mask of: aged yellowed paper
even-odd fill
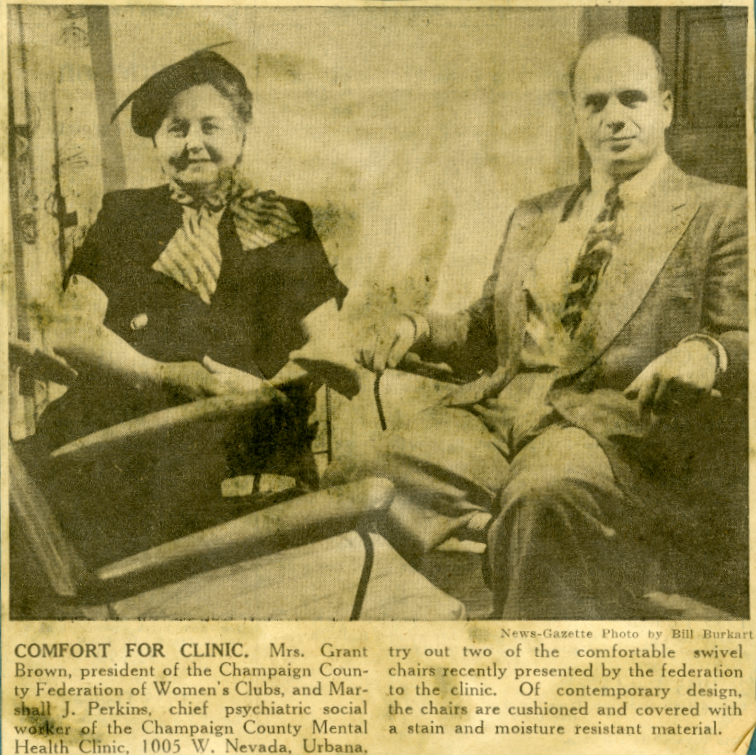
[[[754,21],[750,4],[278,3],[64,5],[4,3],[5,53],[2,310],[2,520],[2,748],[16,755],[440,752],[748,753],[756,717],[749,523],[749,326],[754,317]]]

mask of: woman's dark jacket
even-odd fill
[[[347,291],[335,275],[314,228],[310,208],[302,202],[279,197],[301,231],[258,250],[244,251],[235,229],[232,213],[226,208],[217,226],[223,265],[210,306],[167,275],[151,268],[182,223],[183,207],[171,199],[169,186],[155,188],[118,191],[105,195],[99,216],[74,258],[65,278],[81,274],[96,284],[108,297],[105,325],[142,354],[163,362],[201,361],[205,355],[222,364],[270,379],[287,363],[289,353],[306,343],[301,324],[303,317],[333,297],[340,306]],[[114,378],[84,371],[61,399],[53,403],[42,416],[39,429],[54,447],[100,429],[185,401],[168,393],[149,393],[124,385]],[[311,439],[306,422],[313,405],[306,389],[290,393],[293,407],[282,414],[280,407],[268,415],[256,436],[263,458],[279,442],[308,446]]]

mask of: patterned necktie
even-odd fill
[[[617,227],[617,214],[624,205],[619,195],[619,189],[616,184],[606,193],[603,207],[589,231],[574,268],[567,291],[561,322],[570,337],[574,337],[595,294],[601,277],[611,260],[613,251],[622,236]]]

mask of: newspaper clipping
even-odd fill
[[[580,5],[480,3],[4,4],[6,116],[2,289],[2,527],[2,748],[10,755],[230,755],[258,753],[450,753],[494,749],[514,753],[753,753],[756,689],[749,555],[749,323],[754,321],[754,25],[752,4]]]

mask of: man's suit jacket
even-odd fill
[[[623,209],[623,236],[592,303],[586,325],[592,332],[593,349],[578,352],[557,372],[548,400],[569,422],[586,430],[601,443],[619,435],[645,436],[649,422],[638,413],[637,402],[626,399],[621,393],[653,359],[676,346],[684,337],[701,332],[717,338],[727,351],[729,365],[720,389],[745,384],[747,373],[747,206],[745,190],[719,185],[686,174],[670,163],[662,171],[642,201]],[[429,315],[431,339],[424,352],[433,359],[442,358],[469,371],[485,369],[486,374],[461,389],[450,399],[453,405],[472,405],[499,394],[522,369],[521,356],[526,319],[524,280],[555,228],[585,187],[573,185],[522,203],[513,213],[482,298],[466,311],[450,316]]]

